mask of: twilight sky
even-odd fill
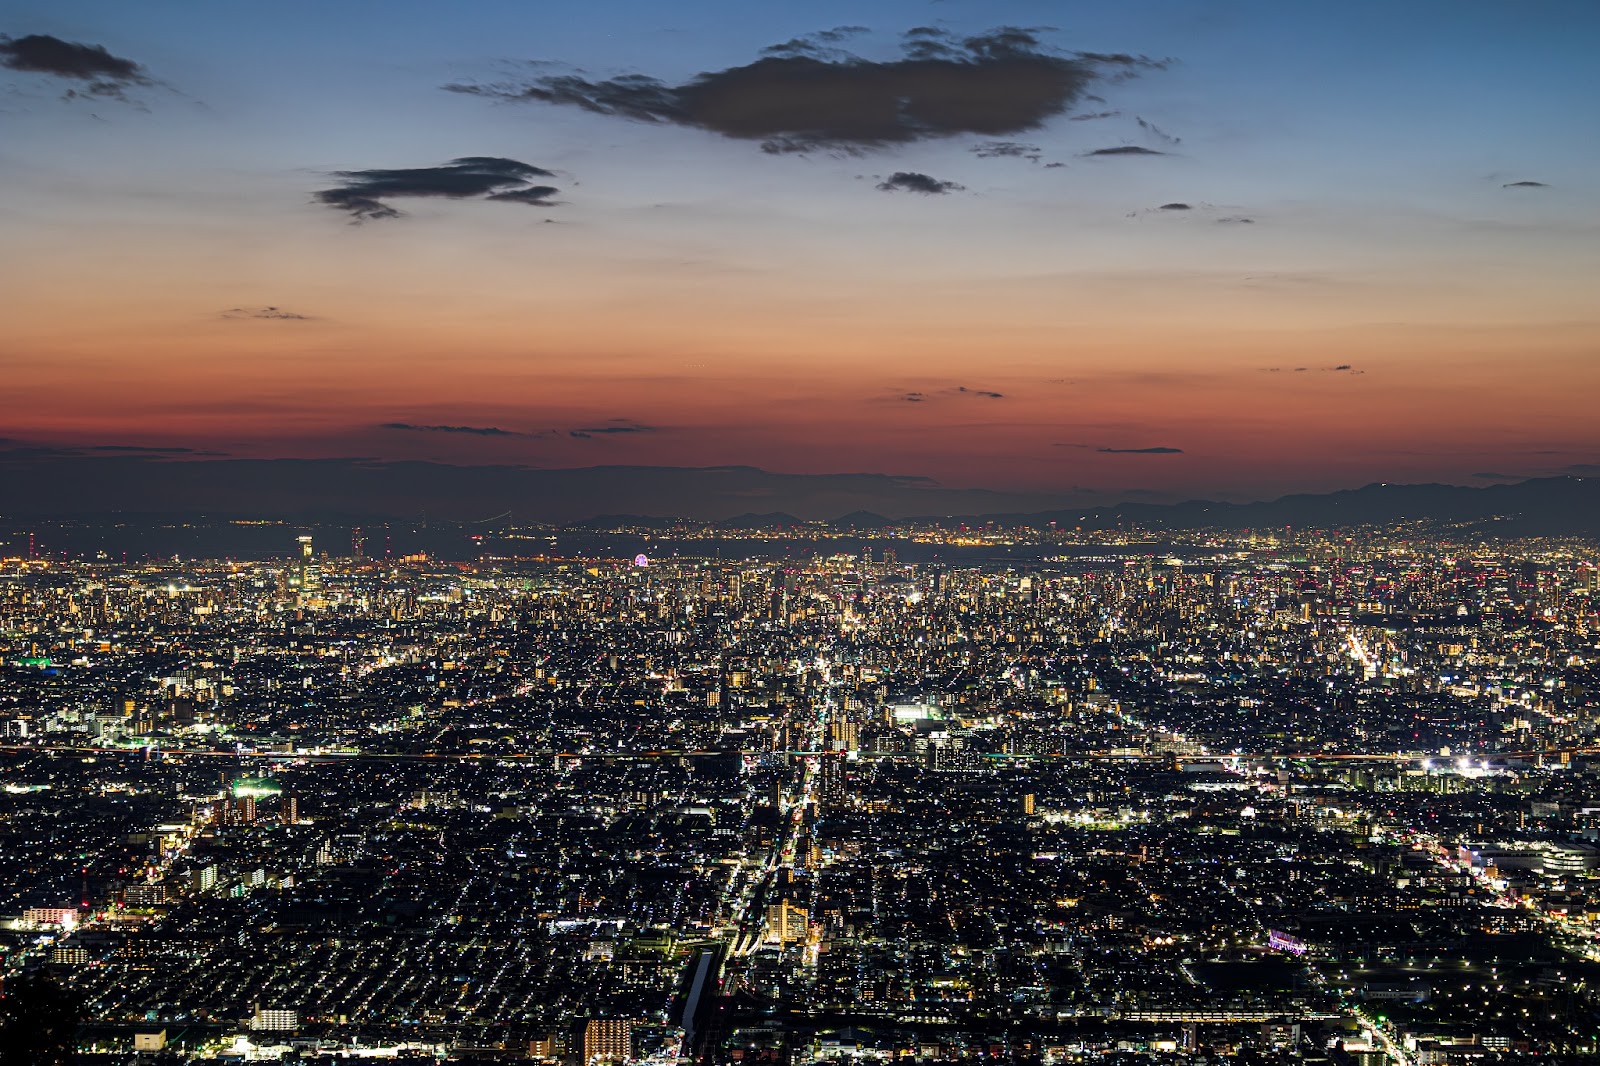
[[[932,477],[940,486],[1079,498],[1253,498],[1390,480],[1474,482],[1581,470],[1600,459],[1600,66],[1600,4],[1571,2],[933,2],[762,4],[719,2],[209,4],[19,0],[0,23],[0,437],[33,455],[168,456],[179,462],[348,457],[536,467],[746,464],[786,474],[871,473]]]

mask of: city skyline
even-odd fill
[[[1102,1058],[1144,1066],[1492,1066],[1594,1055],[1600,836],[1599,558],[1592,540],[1393,528],[1186,534],[905,530],[872,544],[820,537],[798,556],[778,539],[749,540],[734,554],[708,536],[652,558],[575,552],[573,537],[511,532],[473,561],[305,532],[259,521],[276,550],[258,559],[0,557],[0,1050],[23,1062],[343,1062],[359,1057],[552,1066],[843,1066],[876,1062],[1056,1066]]]
[[[195,12],[191,6],[20,8],[1,25],[6,235],[4,467],[16,486],[116,461],[182,486],[188,464],[243,460],[229,470],[271,470],[273,460],[424,462],[469,468],[756,467],[784,476],[858,474],[1041,501],[1255,499],[1386,481],[1474,484],[1595,471],[1600,435],[1589,409],[1600,375],[1590,299],[1600,155],[1588,137],[1600,97],[1588,58],[1600,19],[1586,4],[1359,4],[1315,11],[1256,3],[1058,9],[1049,4],[825,4],[783,14],[709,2],[670,10],[621,2],[562,11],[483,3],[464,13],[412,7]],[[783,509],[780,489],[747,509]]]
[[[0,1066],[389,1061],[582,1066],[1561,1066],[1600,1056],[1600,329],[1592,291],[1600,269],[1600,8],[1590,0],[1363,0],[1320,6],[1254,0],[581,3],[18,1],[0,24],[0,692]]]

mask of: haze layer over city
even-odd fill
[[[0,1065],[384,1061],[679,1066],[1122,1063],[1126,1066],[1455,1066],[1593,1060],[1600,1052],[1600,340],[1593,295],[1600,272],[1600,9],[1589,3],[988,2],[315,4],[66,1],[0,12],[0,692]]]

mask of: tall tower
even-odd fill
[[[300,601],[304,601],[307,591],[312,588],[315,580],[313,569],[314,562],[313,547],[313,538],[309,535],[303,535],[296,538],[299,546],[297,585]]]

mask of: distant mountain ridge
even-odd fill
[[[970,524],[1037,525],[1055,521],[1058,525],[1105,529],[1122,523],[1178,529],[1325,528],[1394,524],[1410,520],[1486,526],[1492,522],[1498,532],[1514,535],[1600,536],[1600,479],[1563,476],[1479,487],[1436,484],[1403,485],[1380,483],[1322,494],[1295,494],[1268,501],[1241,503],[1195,500],[1174,504],[1132,503],[1084,509],[1058,509],[1042,512],[973,515],[963,520]],[[927,519],[949,525],[952,518]]]
[[[835,519],[830,523],[835,529],[846,530],[880,530],[897,524],[895,520],[873,512],[862,510],[858,510]]]
[[[719,520],[713,523],[717,528],[736,530],[742,529],[757,530],[770,530],[787,528],[804,524],[804,520],[784,511],[761,513],[748,513]]]
[[[1419,521],[1474,526],[1507,535],[1600,536],[1600,479],[1563,476],[1484,486],[1375,483],[1354,489],[1287,495],[1273,500],[1239,503],[1196,499],[1172,504],[1137,502],[1082,508],[913,516],[897,519],[861,509],[820,524],[839,532],[873,533],[901,525],[934,525],[950,528],[985,525],[1109,529],[1127,525],[1185,530],[1211,528],[1224,529],[1339,528]],[[769,530],[813,524],[782,511],[738,515],[711,523],[721,530]],[[689,519],[613,514],[579,524],[586,528],[620,527],[664,529]]]
[[[0,522],[145,514],[310,520],[343,514],[362,524],[387,520],[469,524],[487,530],[498,520],[596,530],[611,528],[667,529],[680,522],[715,523],[722,529],[773,530],[816,523],[843,532],[874,533],[897,523],[1057,525],[1098,529],[1131,523],[1176,529],[1360,526],[1418,519],[1488,528],[1507,535],[1600,535],[1600,479],[1569,475],[1472,486],[1437,484],[1372,484],[1361,488],[1246,503],[1193,500],[1178,503],[1116,502],[1113,494],[1082,489],[1054,492],[948,487],[924,476],[871,473],[794,474],[743,466],[679,467],[626,465],[558,468],[345,458],[313,459],[181,458],[26,446],[0,446]]]

